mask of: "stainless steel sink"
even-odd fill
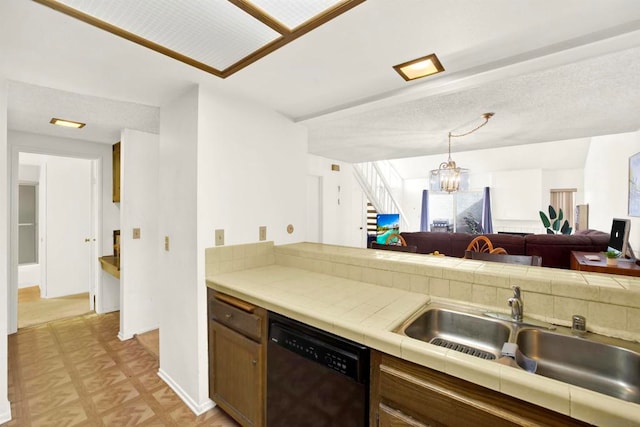
[[[632,402],[640,403],[640,344],[636,350],[627,347],[635,347],[634,343],[624,342],[625,348],[621,347],[622,341],[590,334],[585,338],[531,328],[519,330],[516,336],[516,342],[523,353],[539,362],[535,373]]]
[[[503,344],[511,338],[512,328],[505,322],[458,310],[440,307],[430,307],[407,320],[397,331],[401,334],[439,346],[448,348],[485,359],[492,360],[500,357]]]
[[[489,360],[494,360],[502,357],[502,349],[505,342],[516,343],[523,354],[537,362],[537,374],[635,403],[640,403],[640,344],[590,333],[580,337],[572,335],[570,328],[555,326],[526,319],[522,323],[462,306],[436,303],[428,305],[405,321],[395,332],[422,341]]]

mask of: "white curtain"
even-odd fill
[[[574,215],[575,206],[574,203],[574,195],[577,190],[575,189],[552,189],[550,192],[550,205],[553,206],[559,213],[559,209],[562,209],[564,217],[569,223],[569,225],[575,230]]]

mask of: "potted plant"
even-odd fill
[[[621,254],[617,251],[613,250],[608,250],[605,254],[605,255],[607,259],[607,265],[611,265],[613,266],[617,265],[617,260]]]
[[[572,227],[570,227],[568,220],[564,219],[564,214],[562,209],[559,209],[557,213],[553,206],[549,205],[548,208],[549,215],[542,211],[538,211],[543,224],[546,229],[547,234],[559,234],[570,235],[572,231]]]

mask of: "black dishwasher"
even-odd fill
[[[269,311],[269,339],[267,349],[267,427],[274,427],[330,427],[366,427],[368,422],[369,352],[367,347]]]

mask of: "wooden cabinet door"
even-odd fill
[[[262,392],[263,367],[262,346],[216,322],[211,322],[211,341],[213,348],[213,357],[210,362],[213,366],[212,372],[213,388],[213,398],[223,409],[231,414],[244,425],[251,426],[258,426],[263,424],[262,402],[265,397]]]
[[[377,413],[380,426],[398,427],[413,426],[451,427],[464,426],[484,427],[545,426],[550,427],[587,426],[587,424],[559,413],[513,398],[509,396],[419,365],[373,350],[371,355],[372,371],[370,401],[374,419]]]
[[[380,403],[378,412],[379,420],[378,427],[431,427],[428,425],[420,422],[406,415],[399,411]]]
[[[115,204],[120,202],[120,179],[121,157],[121,143],[119,142],[112,146],[112,200]]]

